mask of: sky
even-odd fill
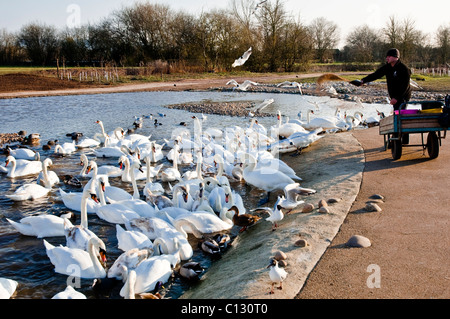
[[[343,45],[345,38],[354,28],[367,24],[370,28],[379,29],[385,27],[389,17],[393,16],[400,21],[407,19],[414,21],[416,29],[430,35],[430,39],[434,40],[434,35],[439,26],[444,25],[449,26],[450,0],[363,0],[342,0],[338,1],[334,0],[284,0],[286,10],[306,25],[316,18],[322,17],[338,25]],[[60,29],[89,23],[94,24],[102,20],[115,10],[130,6],[137,2],[145,2],[165,4],[173,9],[196,14],[202,11],[208,12],[216,8],[221,9],[226,9],[230,7],[230,0],[16,0],[12,1],[0,0],[1,4],[0,15],[0,30],[5,29],[10,32],[18,32],[22,26],[32,22],[44,23]]]

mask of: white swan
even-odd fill
[[[83,191],[80,209],[80,225],[73,226],[68,220],[64,220],[64,234],[66,238],[66,246],[69,248],[78,248],[87,251],[89,242],[91,238],[95,238],[99,241],[103,242],[97,235],[88,228],[87,203],[88,198],[91,198],[97,201],[96,195],[94,190],[89,190],[87,189]]]
[[[30,216],[22,218],[19,222],[16,222],[7,218],[6,218],[9,223],[19,232],[24,235],[29,236],[33,236],[39,238],[65,236],[64,227],[64,219],[69,217],[67,214],[60,216],[46,214],[44,215]],[[70,224],[72,223],[67,219],[67,223]]]
[[[61,181],[60,180],[57,174],[53,171],[48,171],[48,167],[54,164],[50,158],[46,158],[42,163],[42,170],[39,174],[37,180],[40,185],[44,185],[45,187],[50,188],[59,183]]]
[[[55,266],[55,272],[65,275],[88,279],[101,278],[106,277],[106,272],[98,258],[99,256],[104,264],[106,261],[105,253],[106,249],[104,243],[93,237],[89,242],[88,247],[88,253],[84,250],[76,248],[70,248],[62,246],[55,247],[44,239],[43,241],[46,251],[51,263]]]
[[[35,183],[28,183],[30,184],[25,184],[21,186],[17,189],[15,191],[13,194],[7,194],[4,196],[14,201],[36,200],[45,196],[51,191],[51,188],[47,188],[42,186]]]
[[[141,232],[137,231],[131,231],[123,229],[120,225],[116,224],[116,236],[118,240],[118,248],[125,252],[135,248],[139,249],[153,249],[153,244],[147,236]]]
[[[75,141],[74,141],[70,143],[68,142],[61,144],[63,145],[58,144],[55,146],[54,153],[56,154],[65,155],[69,155],[75,152],[76,150]]]
[[[215,214],[215,213],[208,201],[208,200],[205,196],[204,182],[200,182],[199,185],[199,189],[197,197],[192,205],[192,211],[206,211]]]
[[[81,203],[83,195],[83,192],[65,192],[63,189],[59,188],[59,194],[61,199],[66,207],[72,210],[79,211],[81,211]],[[90,197],[87,201],[87,213],[92,214],[96,213],[96,207],[100,207],[100,203],[99,203],[95,201],[91,198]]]
[[[256,168],[257,161],[253,155],[247,153],[243,155],[242,162],[246,165],[243,172],[243,175],[246,182],[247,183],[256,187],[264,190],[268,193],[265,201],[268,201],[270,196],[270,192],[279,189],[283,189],[285,186],[294,182],[290,177],[278,170],[268,167],[260,168]],[[246,157],[249,159],[246,162]]]
[[[282,124],[281,115],[280,111],[279,110],[277,116],[278,126],[274,128],[274,131],[277,132],[277,135],[280,136],[287,138],[293,134],[297,132],[307,132],[307,130],[302,126],[295,123],[289,123],[289,122]]]
[[[5,278],[0,278],[0,299],[10,299],[11,297],[15,292],[17,288],[19,283],[16,281],[11,279]]]
[[[113,224],[123,224],[130,219],[138,218],[141,216],[137,212],[118,202],[116,203],[106,204],[100,205],[102,206],[97,207],[96,212],[97,216],[101,219]]]
[[[313,130],[319,128],[321,128],[325,130],[330,130],[341,129],[341,128],[338,124],[342,125],[342,121],[335,116],[333,117],[316,117],[312,119],[310,118],[310,114],[314,114],[315,113],[311,110],[307,112],[307,122],[304,126],[305,128],[309,130]]]
[[[151,164],[150,157],[148,156],[144,158],[144,162],[146,163],[146,171],[145,169],[146,179],[148,183],[150,181],[158,175],[163,166],[163,164],[160,164],[156,166],[151,166]]]
[[[174,186],[173,193],[173,198],[172,200],[175,208],[176,207],[182,208],[187,210],[191,210],[193,205],[194,201],[189,191],[190,184],[184,185],[178,184]]]
[[[134,248],[123,252],[114,262],[112,266],[108,269],[107,276],[109,278],[115,278],[119,280],[127,279],[122,277],[124,276],[123,270],[124,268],[129,269],[133,269],[137,267],[139,263],[148,258],[154,251],[147,249],[142,249]]]
[[[123,173],[123,172],[119,167],[111,165],[102,165],[98,167],[98,169],[97,173],[101,175],[106,175],[109,177],[121,177]],[[81,178],[82,177],[92,177],[92,176],[94,172],[92,171],[88,173],[86,173],[87,169],[89,165],[89,160],[86,154],[81,154],[80,157],[80,163],[83,167],[80,173]]]
[[[285,81],[276,85],[278,86],[276,87],[287,87],[298,88],[300,94],[302,95],[302,91],[301,89],[302,85],[299,83],[295,81],[291,82],[292,81]]]
[[[166,182],[181,181],[182,179],[180,172],[178,169],[178,165],[177,163],[178,161],[176,155],[173,159],[173,166],[167,168],[161,172],[161,181]],[[179,149],[179,146],[175,144],[174,148],[177,153]]]
[[[238,66],[242,66],[248,60],[252,53],[252,47],[251,47],[246,51],[244,52],[242,56],[235,60],[232,65],[233,68]],[[228,83],[227,84],[228,86]]]
[[[191,233],[198,238],[202,238],[204,234],[209,234],[222,231],[231,229],[233,225],[228,223],[220,218],[215,214],[208,212],[199,211],[195,211],[187,214],[183,214],[179,216],[173,220],[173,224],[178,231],[182,232]]]
[[[21,165],[17,165],[19,160],[17,160],[12,156],[8,156],[6,159],[5,163],[5,167],[6,167],[11,163],[12,167],[11,168],[7,173],[7,177],[12,178],[21,177],[30,175],[39,174],[42,170],[42,164],[40,160],[31,161],[21,160]]]
[[[189,260],[193,255],[193,250],[191,245],[187,239],[185,234],[181,233],[169,222],[157,217],[149,218],[145,218],[141,217],[141,218],[132,219],[125,222],[126,230],[137,230],[142,232],[151,240],[158,238],[165,243],[163,253],[168,254],[173,253],[179,249],[181,258],[183,260]],[[178,242],[179,248],[176,247],[175,242],[176,238]],[[155,242],[153,242],[153,243],[155,247]]]
[[[16,159],[23,159],[33,161],[31,160],[36,160],[36,152],[30,149],[26,148],[22,148],[12,149],[8,146],[7,145],[6,150],[8,155],[12,156]]]
[[[142,167],[138,165],[136,164],[140,164],[137,160],[132,160],[130,163],[130,159],[126,156],[121,156],[118,161],[120,168],[125,165],[125,169],[121,177],[122,182],[132,182],[132,176],[131,174],[133,171],[134,175],[134,179],[137,180],[144,180],[147,178],[146,173],[142,168]]]
[[[65,290],[58,293],[54,295],[51,299],[87,299],[87,297],[83,294],[79,292],[78,292],[70,285],[68,285]]]
[[[124,286],[119,293],[122,297],[131,298],[136,294],[152,291],[155,289],[158,282],[166,283],[172,275],[174,265],[171,263],[170,256],[160,255],[162,256],[153,256],[139,263],[137,267],[133,269],[126,269],[126,275],[124,272],[123,277],[126,277]]]

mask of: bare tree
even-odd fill
[[[58,49],[58,40],[56,28],[44,24],[34,23],[23,26],[18,36],[19,44],[25,49],[30,60],[39,65],[50,65],[55,60]]]
[[[364,62],[372,62],[377,55],[381,41],[381,38],[378,31],[374,29],[372,29],[367,25],[363,25],[358,27],[347,36],[346,43],[349,52],[349,58],[351,61]]]
[[[438,59],[441,64],[446,64],[446,66],[449,66],[448,60],[450,55],[450,24],[446,25],[448,26],[442,25],[438,27],[436,34],[436,38],[438,54]]]
[[[309,26],[309,29],[313,38],[318,60],[321,62],[325,62],[331,57],[332,51],[338,43],[340,38],[339,29],[337,24],[322,17],[320,17],[313,20]]]

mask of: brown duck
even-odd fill
[[[232,219],[234,225],[242,227],[239,232],[243,232],[244,231],[250,226],[254,225],[257,221],[261,219],[261,217],[255,215],[247,214],[249,213],[243,214],[239,214],[239,210],[236,206],[232,206],[229,210],[229,211],[233,211],[235,212]]]

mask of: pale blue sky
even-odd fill
[[[343,38],[355,27],[365,24],[377,29],[385,26],[389,17],[394,15],[399,21],[408,18],[413,20],[417,29],[425,33],[429,33],[434,39],[434,33],[440,25],[449,24],[450,1],[446,0],[362,0],[339,0],[321,0],[317,1],[295,0],[284,0],[288,12],[299,18],[306,24],[318,17],[323,17],[338,24]],[[61,29],[78,23],[85,24],[90,23],[94,24],[106,17],[113,11],[137,2],[141,2],[146,0],[17,0],[11,1],[1,0],[0,19],[0,29],[6,28],[10,32],[18,31],[24,25],[31,22],[45,23]],[[229,8],[229,0],[149,0],[150,3],[163,3],[176,10],[183,10],[195,14],[203,11],[209,11],[215,8]]]

